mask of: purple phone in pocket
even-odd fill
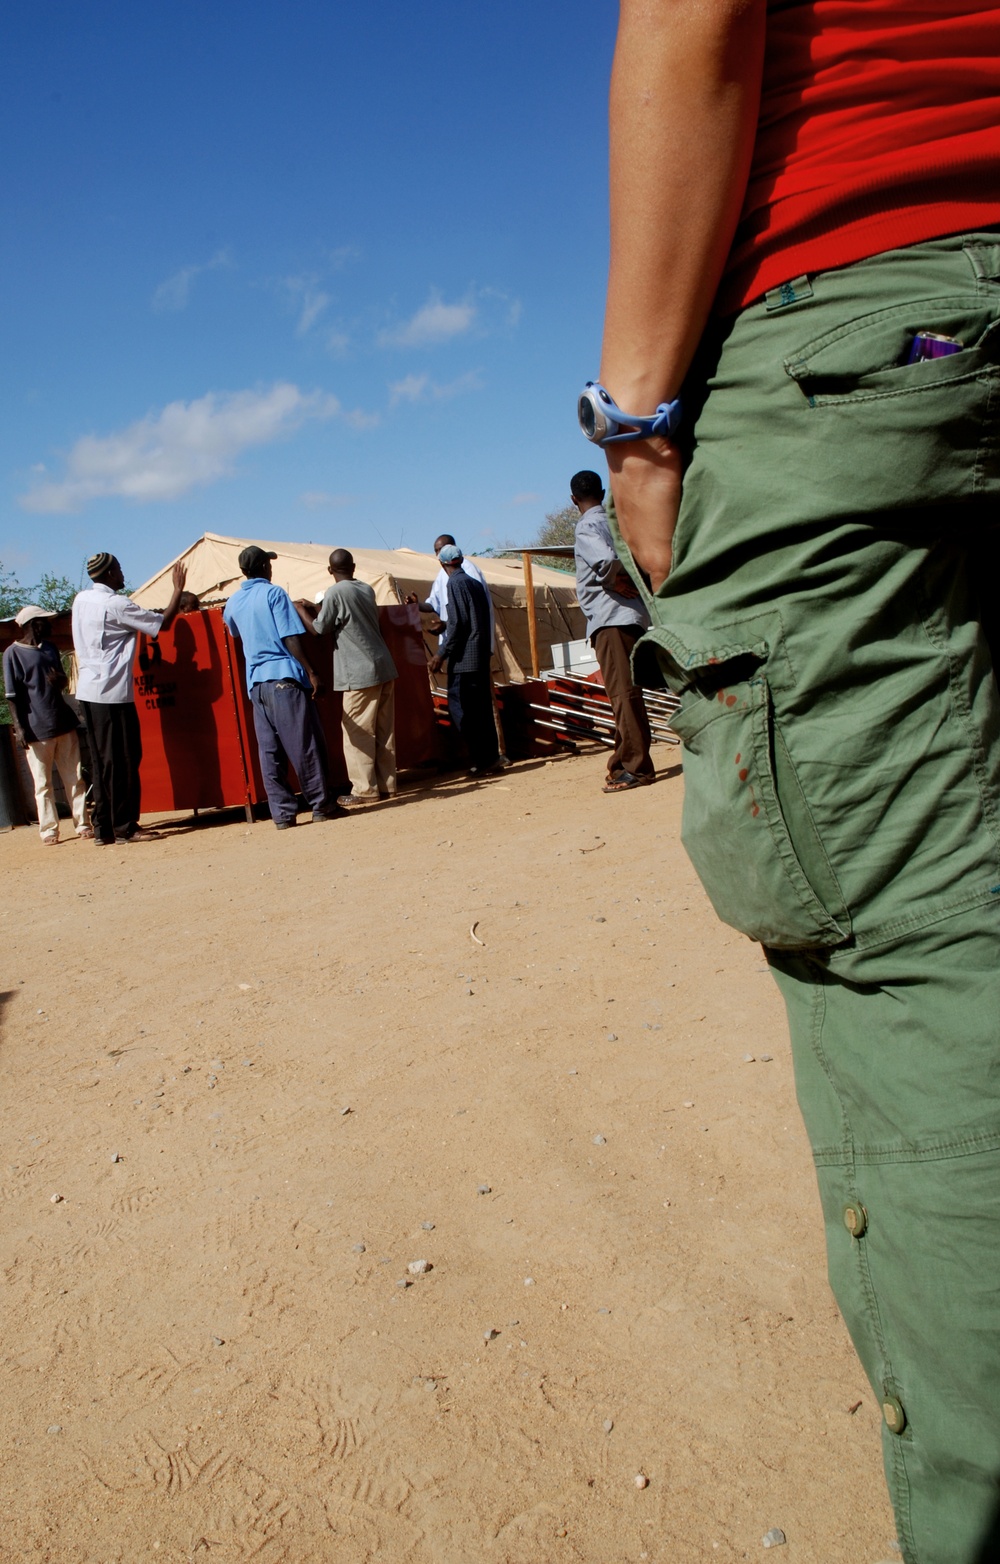
[[[945,357],[961,351],[964,346],[958,339],[926,331],[919,331],[914,336],[907,361],[908,364]]]

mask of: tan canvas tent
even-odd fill
[[[187,565],[187,586],[205,606],[224,601],[243,581],[237,560],[240,551],[251,542],[276,553],[272,578],[295,598],[314,600],[331,584],[326,565],[333,544],[302,544],[229,537],[207,532],[178,557]],[[476,558],[487,581],[495,609],[497,646],[494,667],[498,677],[505,682],[522,682],[530,673],[531,665],[523,568],[520,559]],[[407,593],[415,592],[423,602],[439,569],[435,555],[402,548],[393,550],[352,549],[358,578],[370,583],[380,604],[400,603]],[[584,636],[584,618],[577,601],[573,576],[536,564],[533,585],[541,666],[549,666],[549,646]],[[170,598],[173,560],[132,594],[135,601],[146,607],[162,608]]]

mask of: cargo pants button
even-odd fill
[[[887,1395],[883,1397],[882,1410],[885,1423],[890,1432],[897,1435],[901,1434],[906,1426],[906,1414],[899,1400],[892,1396]]]
[[[848,1204],[844,1210],[843,1217],[844,1225],[854,1238],[860,1238],[865,1233],[868,1223],[868,1217],[867,1212],[861,1204]]]

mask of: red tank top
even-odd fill
[[[727,312],[754,300],[772,287],[806,273],[851,263],[882,251],[952,233],[1000,223],[1000,5],[963,0],[769,0],[761,111],[745,204],[720,292],[719,307]]]

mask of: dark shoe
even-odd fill
[[[342,816],[343,810],[337,807],[331,809],[330,807],[323,809],[314,809],[311,818],[313,823],[320,823],[334,820]]]
[[[140,825],[135,827],[131,834],[124,834],[115,838],[119,841],[130,844],[134,843],[161,839],[162,833],[154,829],[144,827]]]
[[[274,823],[276,829],[281,830],[289,829],[295,827],[297,822],[295,817],[288,820],[276,820]]]

